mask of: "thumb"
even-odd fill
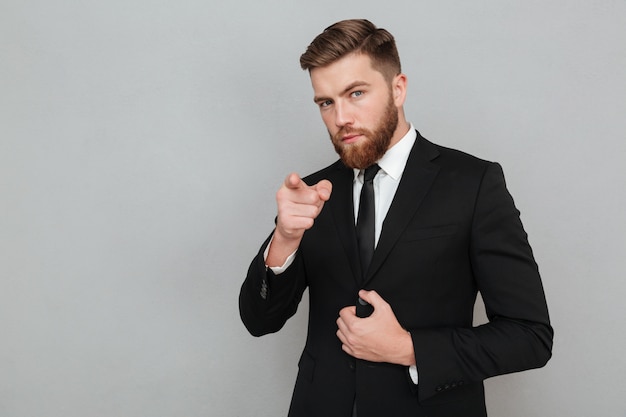
[[[320,198],[324,201],[328,201],[330,197],[332,190],[332,184],[330,181],[326,180],[321,180],[314,186]]]
[[[383,306],[387,302],[374,290],[369,291],[365,290],[359,290],[359,297],[371,305],[376,309]]]

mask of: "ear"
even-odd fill
[[[407,88],[407,78],[405,74],[400,73],[393,78],[391,85],[394,103],[397,107],[401,107],[404,103],[406,98]]]

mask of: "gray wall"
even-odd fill
[[[307,74],[299,70],[298,58],[310,40],[327,25],[342,18],[366,17],[395,33],[409,80],[408,118],[431,140],[502,163],[541,268],[556,334],[553,360],[543,369],[487,380],[488,407],[492,416],[626,416],[626,347],[624,299],[626,295],[626,125],[626,2],[622,0],[438,1],[392,0],[368,5],[356,0],[206,2],[198,0],[1,0],[0,13],[0,416],[47,416],[280,416],[286,413],[305,333],[307,303],[280,333],[256,339],[248,335],[238,318],[237,295],[249,261],[273,225],[275,191],[287,172],[309,173],[335,159],[315,106]]]

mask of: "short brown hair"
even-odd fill
[[[388,81],[401,72],[400,60],[393,35],[384,29],[378,28],[368,20],[362,19],[340,21],[330,26],[317,36],[307,48],[306,52],[300,56],[300,64],[303,70],[311,70],[315,68],[327,66],[351,53],[362,53],[368,55],[372,62],[372,67],[383,74]]]

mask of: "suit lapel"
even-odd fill
[[[350,265],[354,278],[359,283],[361,279],[361,269],[359,259],[358,245],[356,238],[353,199],[353,188],[354,174],[353,170],[340,163],[335,177],[332,181],[333,187],[331,198],[326,204],[329,204],[335,224],[336,229]]]
[[[381,235],[366,278],[367,283],[384,262],[400,236],[405,230],[430,188],[439,171],[439,167],[431,162],[435,158],[439,155],[438,150],[429,142],[423,138],[419,134],[410,154],[398,188],[383,224]]]

